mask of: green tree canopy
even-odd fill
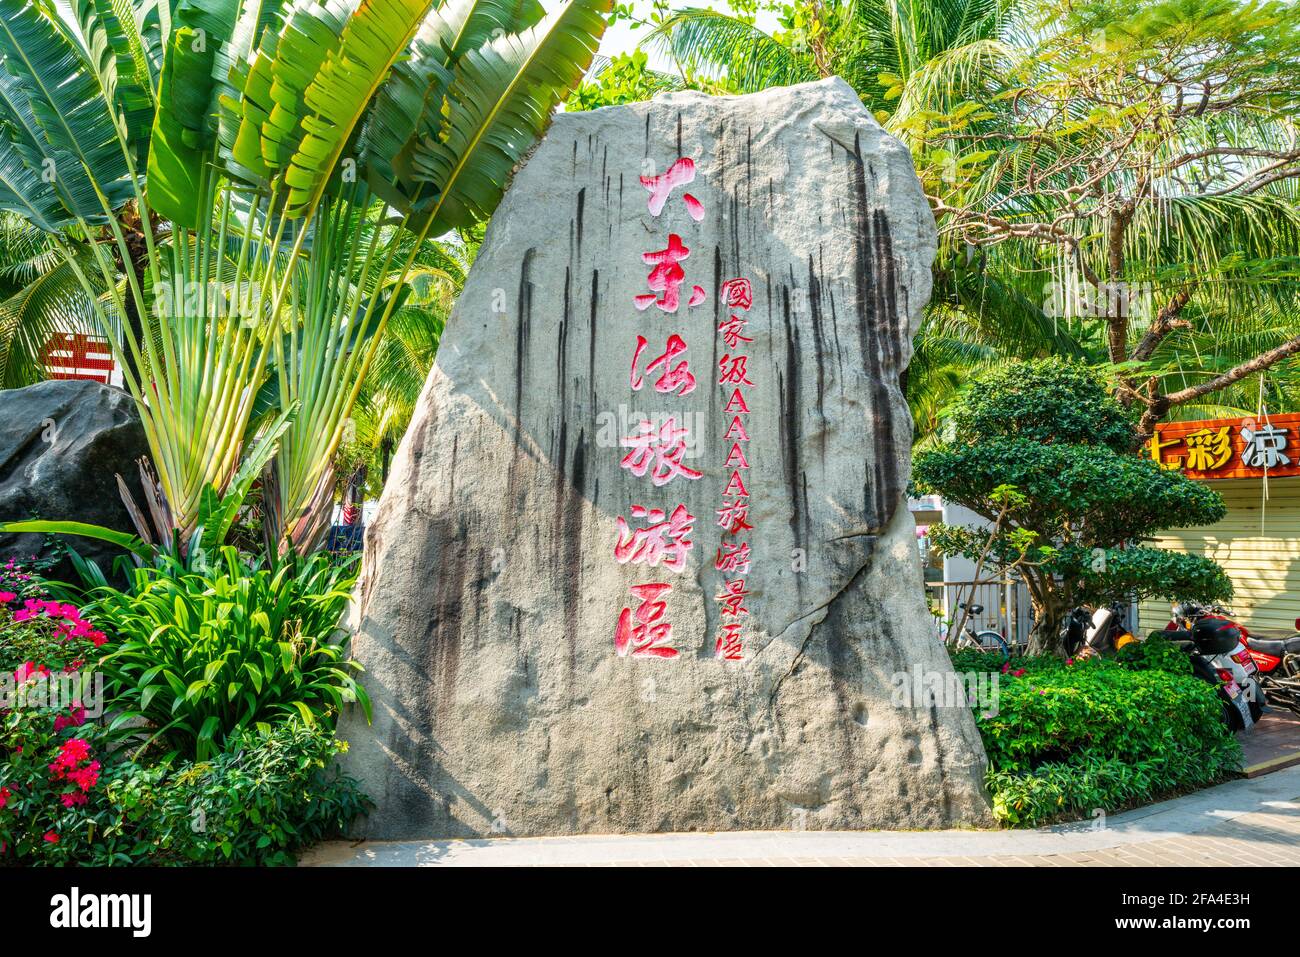
[[[1217,523],[1227,512],[1215,491],[1136,453],[1131,418],[1085,365],[1054,358],[1010,365],[976,376],[953,418],[950,439],[915,456],[912,475],[917,490],[969,508],[995,526],[991,541],[989,528],[935,525],[930,538],[945,554],[978,558],[988,545],[987,560],[1004,573],[1015,570],[1028,584],[1038,624],[1035,641],[1040,648],[1055,648],[1061,622],[1070,607],[1149,597],[1215,600],[1231,596],[1232,584],[1218,564],[1202,557],[1164,551],[1137,544],[1159,529]]]

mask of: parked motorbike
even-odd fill
[[[1085,648],[1099,654],[1114,651],[1137,640],[1123,625],[1125,606],[1121,603],[1113,603],[1093,611],[1083,607],[1073,608],[1064,625],[1063,645],[1068,655],[1077,656],[1088,653]]]
[[[1267,699],[1257,675],[1258,667],[1243,639],[1243,629],[1228,617],[1227,610],[1217,605],[1206,607],[1194,602],[1181,602],[1173,605],[1173,618],[1162,632],[1152,633],[1173,642],[1191,656],[1194,674],[1217,687],[1228,723],[1235,730],[1251,729],[1262,715]]]
[[[1258,678],[1270,701],[1281,704],[1300,715],[1300,634],[1282,640],[1264,639],[1250,634],[1243,629],[1243,636],[1251,656],[1258,668]],[[1294,623],[1300,632],[1300,617]]]

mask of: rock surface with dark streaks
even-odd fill
[[[787,828],[921,828],[985,822],[984,756],[969,707],[950,696],[936,702],[898,689],[952,676],[926,609],[912,519],[905,505],[912,428],[899,384],[930,288],[936,229],[906,149],[883,133],[846,84],[835,79],[729,99],[682,92],[635,105],[562,115],[516,177],[490,226],[371,524],[351,627],[375,710],[372,727],[354,709],[340,725],[350,747],[345,763],[379,805],[358,831],[374,838]],[[683,473],[658,486],[623,465],[642,419],[661,424],[670,416],[689,432]],[[614,552],[654,518],[633,515],[633,505],[671,513],[681,504],[693,519],[681,570]],[[749,491],[749,525],[724,540],[751,546],[747,574],[716,567],[724,532],[718,514],[733,469]],[[671,233],[687,248],[678,308],[637,307],[634,297],[670,288],[653,289],[643,254],[668,248]],[[744,469],[729,458],[732,386],[719,384],[729,354],[746,354]],[[664,174],[680,157],[694,160],[694,179],[678,184],[656,216],[640,177]],[[672,649],[675,657],[616,653],[616,627],[625,609],[652,622],[623,648]],[[746,616],[724,616],[723,581],[744,577]],[[716,656],[721,623],[741,623],[740,661]],[[661,393],[659,375],[685,360],[698,385]],[[744,277],[752,284],[749,310],[723,302],[726,281]],[[661,618],[629,589],[667,583]],[[748,323],[730,349],[718,328],[734,312]],[[647,372],[676,334],[687,352]],[[633,371],[638,335],[647,343]]]

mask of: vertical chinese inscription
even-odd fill
[[[752,287],[748,278],[738,277],[725,281],[719,294],[725,315],[717,331],[725,351],[719,362],[718,386],[726,397],[723,420],[726,424],[721,439],[726,452],[723,468],[727,478],[716,513],[716,524],[722,528],[722,539],[715,557],[715,569],[721,573],[721,588],[715,599],[719,605],[719,626],[715,641],[714,656],[725,661],[743,661],[743,624],[749,614],[746,583],[752,561],[748,532],[754,527],[749,520],[751,497],[745,480],[750,468],[747,452],[750,435],[746,424],[750,411],[746,391],[754,386],[748,368],[748,345],[754,340],[745,334],[748,312],[752,305]]]
[[[670,415],[661,422],[645,419],[620,444],[628,450],[619,463],[632,475],[669,494],[661,504],[631,504],[630,515],[617,517],[613,556],[618,563],[645,566],[647,577],[681,574],[687,567],[695,519],[681,500],[673,501],[670,490],[679,482],[699,481],[703,474],[685,463],[690,439],[689,428]],[[631,306],[647,316],[646,334],[638,334],[631,348],[629,389],[638,393],[650,380],[656,393],[682,398],[696,391],[697,379],[691,371],[684,329],[653,328],[656,320],[681,319],[683,312],[699,305],[708,297],[702,285],[688,284],[685,264],[692,251],[678,232],[669,231],[662,248],[643,251],[642,262],[648,269],[645,292],[634,295]],[[649,581],[630,586],[634,601],[621,609],[615,628],[614,645],[617,656],[672,659],[678,657],[668,603],[674,586],[669,581]],[[657,221],[671,205],[674,191],[695,181],[695,161],[681,156],[661,175],[639,177],[649,195],[647,209]],[[689,219],[697,224],[704,218],[704,204],[683,189],[680,201]],[[656,356],[652,342],[664,342],[663,352]]]

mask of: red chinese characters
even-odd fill
[[[727,426],[722,438],[726,452],[724,471],[727,477],[715,523],[723,529],[723,538],[715,558],[715,569],[722,574],[722,586],[715,598],[719,605],[721,623],[715,641],[715,657],[724,661],[741,661],[744,656],[742,619],[749,616],[747,580],[752,561],[750,544],[745,534],[755,528],[750,521],[750,494],[744,476],[751,467],[747,450],[750,437],[745,421],[751,410],[745,392],[755,384],[749,373],[746,346],[754,340],[744,333],[748,322],[745,315],[752,306],[753,294],[750,281],[744,277],[727,280],[722,286],[719,295],[729,314],[718,326],[718,333],[728,351],[718,363],[718,385],[727,397],[723,416]]]
[[[648,203],[649,212],[655,217],[659,216],[675,188],[693,182],[695,175],[695,164],[693,158],[683,157],[674,162],[665,173],[655,176],[640,176],[640,182],[651,193]],[[695,197],[688,193],[683,193],[683,202],[691,218],[698,222],[702,220],[704,215],[704,207]]]
[[[664,353],[650,362],[645,369],[646,375],[662,369],[661,374],[654,384],[656,391],[663,393],[675,393],[679,396],[685,396],[696,389],[696,378],[689,370],[689,362],[684,360],[674,365],[674,361],[687,351],[687,345],[680,336],[674,334],[669,336]],[[644,378],[638,371],[642,355],[648,343],[645,337],[638,335],[632,366],[630,380],[631,388],[638,392],[644,384]]]
[[[673,590],[670,584],[651,583],[632,586],[630,590],[640,601],[636,608],[625,607],[619,617],[615,633],[615,651],[618,656],[672,658],[677,657],[679,651],[672,647],[672,624],[665,619],[667,605],[661,598]]]
[[[651,567],[660,566],[679,573],[685,569],[686,557],[693,544],[689,536],[693,529],[694,518],[683,504],[679,504],[668,517],[663,510],[633,505],[631,511],[632,517],[647,519],[649,524],[633,530],[621,515],[616,520],[618,535],[614,549],[614,558],[621,564],[643,564]]]
[[[641,522],[636,528],[625,517],[617,516],[613,558],[621,565],[637,565],[679,574],[686,570],[695,518],[680,501],[669,513],[667,507],[631,505],[630,517]],[[647,419],[639,423],[634,434],[622,438],[621,445],[627,450],[619,464],[636,478],[648,478],[652,487],[660,489],[676,479],[695,482],[703,473],[687,465],[689,430],[671,415],[659,424]],[[620,657],[671,659],[677,657],[667,600],[673,587],[666,583],[649,582],[629,586],[638,603],[622,608],[615,627],[615,652]],[[633,306],[642,313],[654,306],[662,314],[677,314],[684,298],[687,309],[701,304],[708,296],[702,286],[687,283],[685,263],[692,252],[677,232],[668,232],[666,247],[642,252],[643,263],[651,268],[645,281],[650,292],[634,295]],[[687,357],[688,345],[681,333],[668,334],[663,352],[653,358],[648,335],[637,335],[630,365],[629,386],[633,392],[641,391],[652,376],[654,391],[682,398],[695,392],[698,384]],[[640,177],[649,194],[648,211],[659,218],[676,190],[695,180],[695,161],[681,156],[661,175]],[[681,197],[688,216],[697,223],[704,219],[704,205],[684,190]]]
[[[675,417],[670,416],[657,428],[650,419],[640,423],[637,434],[623,438],[621,445],[632,450],[622,458],[620,465],[639,478],[649,473],[653,486],[660,487],[666,485],[677,475],[689,480],[698,480],[703,474],[685,465],[683,461],[687,451],[686,438],[689,433],[688,428],[678,427]]]
[[[679,264],[690,256],[690,249],[684,245],[679,235],[672,233],[668,239],[668,246],[664,249],[645,252],[642,256],[644,263],[653,267],[647,278],[647,285],[653,292],[649,294],[641,294],[634,297],[634,303],[637,309],[643,311],[653,304],[665,313],[676,313],[680,305],[681,287],[685,280],[685,269]],[[696,306],[707,297],[702,287],[695,285],[692,289],[687,305]]]

